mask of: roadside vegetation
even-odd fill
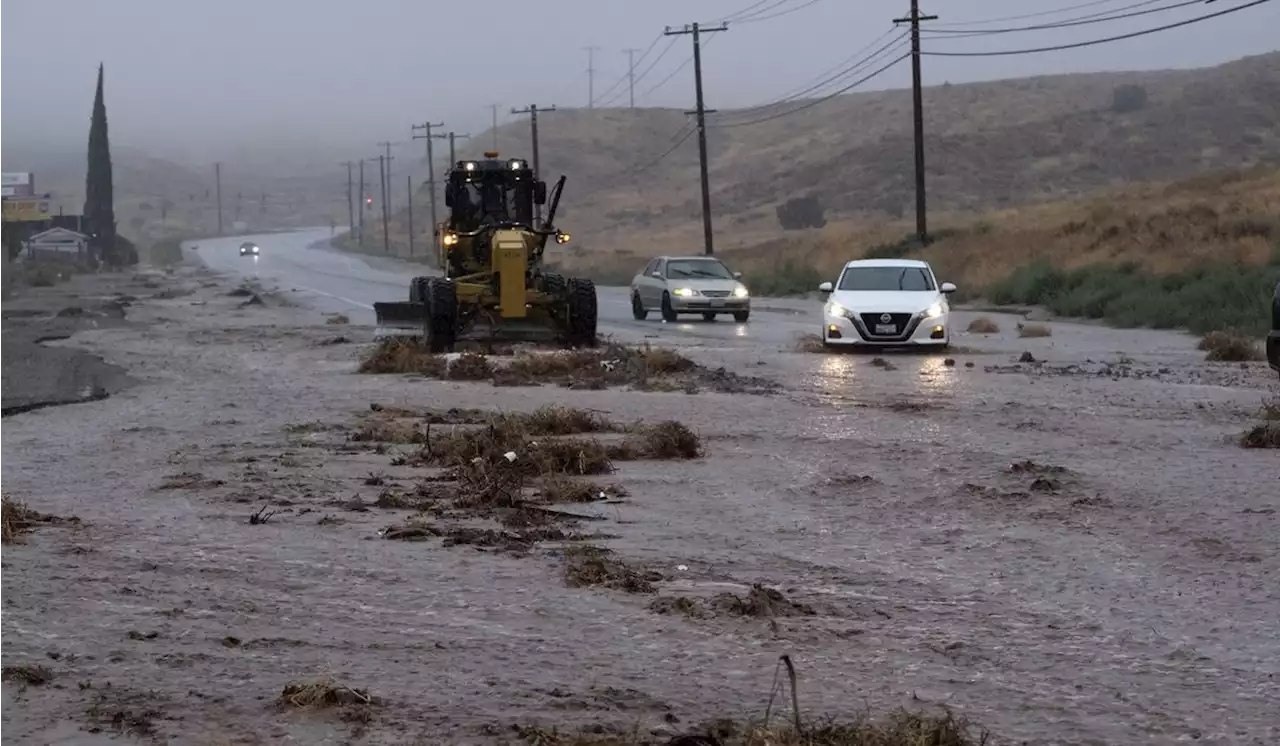
[[[1211,173],[1179,182],[1134,185],[1084,198],[1030,205],[984,213],[976,219],[955,214],[936,216],[930,244],[924,247],[901,223],[836,222],[802,236],[772,238],[747,248],[725,250],[718,255],[735,270],[741,270],[754,296],[813,294],[821,280],[833,280],[841,265],[852,258],[922,258],[931,262],[942,279],[958,284],[957,302],[982,298],[998,305],[1043,306],[1060,316],[1097,319],[1125,327],[1185,328],[1198,333],[1231,328],[1255,335],[1267,327],[1269,302],[1280,275],[1280,168],[1255,168]],[[592,254],[570,266],[600,280],[609,279],[625,284],[643,261],[641,257]]]
[[[151,244],[148,249],[148,258],[151,263],[158,266],[170,266],[181,263],[184,259],[181,246],[181,239],[169,237],[160,239]]]
[[[369,374],[404,373],[457,381],[487,381],[496,386],[535,386],[550,384],[573,389],[597,390],[625,386],[640,390],[697,393],[702,386],[724,393],[768,393],[779,388],[778,384],[763,378],[740,375],[721,368],[711,369],[700,365],[671,349],[649,345],[629,346],[606,342],[597,348],[572,350],[525,348],[519,350],[495,349],[490,352],[473,349],[454,355],[431,354],[419,341],[405,338],[388,338],[378,342],[364,354],[358,368],[359,372]]]
[[[1204,351],[1206,361],[1217,362],[1245,362],[1263,360],[1263,355],[1255,338],[1241,334],[1233,330],[1214,330],[1205,334],[1198,344],[1198,349]]]

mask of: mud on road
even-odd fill
[[[693,362],[777,382],[779,391],[720,393],[714,387],[566,388],[357,372],[371,329],[331,323],[264,290],[252,304],[230,279],[185,269],[164,281],[168,296],[132,302],[125,323],[84,329],[55,344],[97,355],[136,383],[97,400],[4,418],[4,493],[50,519],[30,522],[4,551],[4,729],[15,742],[360,743],[515,743],[540,729],[603,726],[659,739],[716,717],[759,718],[767,709],[779,654],[795,660],[804,717],[947,706],[1006,740],[1040,743],[1274,743],[1280,734],[1280,599],[1276,591],[1280,478],[1276,451],[1238,446],[1274,385],[1266,366],[1202,363],[1191,338],[1056,326],[1053,338],[1015,340],[973,334],[951,362],[931,356],[838,356],[734,346],[679,348]],[[610,423],[607,427],[529,425],[492,441],[515,455],[485,451],[478,465],[452,438],[489,429],[491,413],[532,413],[540,407],[574,407]],[[558,473],[520,473],[529,501],[459,502],[458,479],[510,487],[491,468],[522,469],[532,453]],[[628,440],[667,420],[686,424],[700,440],[696,455],[647,450]],[[776,697],[774,717],[788,718],[789,699]]]

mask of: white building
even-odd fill
[[[26,243],[26,255],[29,260],[72,262],[83,262],[90,258],[88,246],[89,237],[78,232],[63,228],[53,228],[31,236]]]

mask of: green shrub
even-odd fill
[[[998,305],[1040,305],[1062,316],[1102,319],[1123,327],[1185,328],[1198,333],[1219,329],[1239,329],[1247,333],[1262,333],[1270,326],[1269,309],[1276,284],[1280,279],[1280,263],[1275,256],[1266,266],[1206,265],[1173,275],[1157,276],[1146,274],[1133,264],[1096,264],[1069,271],[1059,270],[1042,261],[1020,268],[1006,279],[988,288],[987,297]]]
[[[813,266],[792,261],[779,262],[769,273],[744,275],[743,281],[754,296],[775,296],[800,295],[815,291],[820,283],[829,279],[834,280],[834,276],[827,276]]]

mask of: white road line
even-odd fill
[[[292,287],[335,299],[349,304],[353,306],[369,310],[373,310],[373,306],[344,297],[316,289],[301,285],[293,285],[291,282]]]

